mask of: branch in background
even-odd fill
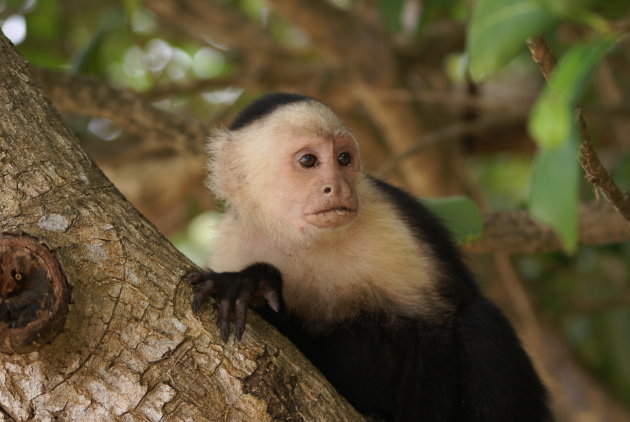
[[[285,51],[277,45],[264,28],[250,19],[237,8],[226,2],[199,0],[145,0],[144,5],[157,15],[163,24],[205,44],[223,45],[229,47],[233,47],[250,57],[257,56],[262,58],[275,55],[286,55]]]
[[[304,29],[311,37],[317,46],[339,65],[343,63],[352,62],[364,55],[366,40],[362,40],[361,36],[365,31],[352,16],[345,11],[333,5],[327,1],[317,0],[271,0],[269,2],[273,9]],[[378,50],[382,43],[380,39],[371,40],[376,42],[374,47]],[[374,53],[378,58],[378,51],[374,51],[373,54],[363,59],[374,59]],[[338,36],[344,34],[343,38]]]
[[[507,113],[527,115],[531,108],[532,98],[526,97],[506,100],[483,97],[466,93],[441,90],[433,90],[425,88],[421,89],[410,89],[388,90],[384,90],[379,93],[383,99],[390,101],[401,102],[415,102],[428,105],[436,105],[454,108],[453,113],[461,113],[461,107],[471,108],[478,111]]]
[[[230,76],[202,79],[189,80],[182,82],[177,82],[157,85],[151,88],[151,90],[137,94],[146,101],[157,101],[178,96],[188,96],[202,93],[212,91],[222,90],[232,86],[241,86],[244,78],[239,75],[230,75]]]
[[[603,192],[605,196],[625,219],[630,223],[630,194],[618,187],[612,177],[606,170],[597,156],[590,138],[581,110],[578,113],[578,123],[582,137],[582,141],[580,145],[580,163],[586,174],[587,180]]]
[[[630,18],[624,18],[619,20],[611,22],[610,23],[611,28],[617,32],[620,33],[626,33],[630,32]]]
[[[122,129],[138,138],[155,145],[164,146],[177,150],[188,151],[199,155],[203,149],[203,139],[209,134],[209,127],[194,119],[179,116],[157,109],[132,92],[118,90],[111,88],[108,84],[89,76],[72,74],[32,68],[31,72],[40,83],[52,101],[59,110],[84,115],[109,119]]]
[[[614,298],[604,299],[574,300],[568,304],[568,309],[573,312],[581,313],[596,313],[610,311],[611,309],[622,308],[626,308],[630,307],[630,292]]]
[[[509,210],[484,214],[484,238],[468,245],[463,246],[466,251],[474,253],[484,253],[501,252],[511,254],[525,254],[558,251],[563,249],[560,240],[551,228],[534,220],[529,213],[523,210]],[[630,240],[630,228],[622,216],[609,205],[599,202],[594,202],[580,207],[578,233],[579,231],[579,242],[584,245],[601,245],[622,242]]]
[[[147,100],[153,101],[180,95],[192,95],[215,90],[220,90],[230,87],[240,87],[255,92],[265,91],[271,89],[276,91],[299,92],[316,97],[323,97],[335,99],[335,93],[341,93],[348,83],[343,75],[333,73],[326,67],[316,64],[311,64],[307,62],[294,62],[271,59],[255,69],[228,76],[161,85],[156,86],[149,91],[138,95]]]
[[[384,178],[391,174],[400,164],[400,163],[416,154],[420,153],[427,147],[436,143],[455,140],[459,139],[464,136],[473,134],[487,130],[492,127],[503,126],[523,122],[526,117],[523,115],[510,116],[502,115],[498,117],[492,117],[479,120],[469,121],[459,121],[440,129],[427,133],[413,146],[390,160],[382,169],[377,172],[378,177]]]
[[[241,70],[236,77],[221,78],[227,83],[223,88],[230,85],[248,89],[255,92],[272,90],[281,91],[299,92],[319,98],[326,98],[331,104],[338,107],[347,104],[348,100],[344,94],[351,82],[346,72],[332,72],[328,63],[312,62],[312,51],[304,52],[294,49],[285,48],[270,37],[267,30],[246,16],[238,9],[221,2],[200,0],[147,0],[144,4],[157,15],[161,22],[186,37],[191,37],[205,44],[215,45],[219,43],[232,51],[227,56],[232,56]],[[217,88],[216,81],[209,80],[180,86],[184,90],[177,93]],[[147,98],[157,98],[175,92],[177,86],[163,88],[158,87],[152,92],[146,94]]]
[[[270,6],[278,13],[307,32],[319,51],[325,53],[331,66],[348,75],[348,85],[344,91],[349,92],[364,108],[376,125],[392,154],[400,154],[410,148],[413,140],[420,139],[425,131],[417,104],[409,102],[394,102],[382,97],[380,93],[387,90],[407,89],[407,82],[400,62],[394,54],[391,40],[378,16],[374,2],[364,2],[352,13],[323,0],[269,0]],[[451,164],[459,160],[453,156],[462,152],[452,143],[436,143],[424,149],[423,154],[417,154],[401,163],[400,170],[404,187],[415,195],[430,196],[443,196],[462,192],[463,186]]]
[[[595,151],[581,110],[577,109],[577,116],[581,139],[579,160],[582,167],[586,174],[587,180],[603,193],[607,200],[612,203],[616,210],[624,217],[627,222],[630,222],[630,195],[618,187],[599,159]],[[528,46],[530,50],[533,60],[537,63],[544,77],[548,80],[555,66],[556,60],[546,43],[544,39],[539,37],[528,42]]]

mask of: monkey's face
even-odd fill
[[[333,229],[346,226],[357,218],[359,207],[357,186],[362,177],[358,146],[353,136],[328,107],[316,101],[305,101],[282,106],[272,112],[232,132],[228,130],[215,133],[210,147],[211,159],[210,163],[211,175],[208,184],[218,196],[226,200],[230,208],[243,222],[264,230],[278,240],[287,243],[309,244],[317,236],[332,233],[321,229]]]
[[[351,223],[357,216],[359,204],[356,188],[357,180],[360,175],[360,160],[356,144],[353,138],[346,134],[335,136],[323,136],[312,134],[297,135],[287,144],[282,155],[282,162],[279,166],[278,183],[282,185],[281,200],[300,230],[305,231],[310,225],[319,228],[337,228]]]

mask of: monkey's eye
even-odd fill
[[[343,152],[338,155],[337,160],[340,165],[344,166],[348,166],[351,164],[352,160],[351,154],[346,152]]]
[[[299,161],[300,165],[307,168],[310,168],[315,166],[317,162],[317,157],[311,154],[307,154],[303,156],[299,159]]]

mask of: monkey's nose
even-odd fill
[[[325,186],[323,191],[325,195],[326,194],[330,194],[333,190],[334,189],[330,186]]]

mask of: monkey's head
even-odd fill
[[[228,128],[215,132],[209,142],[210,164],[209,187],[239,216],[263,227],[267,225],[272,232],[285,236],[291,232],[310,233],[319,229],[333,229],[348,225],[356,219],[359,208],[357,185],[362,176],[358,145],[353,135],[340,121],[333,111],[318,100],[293,94],[270,94],[255,101],[243,110]]]

